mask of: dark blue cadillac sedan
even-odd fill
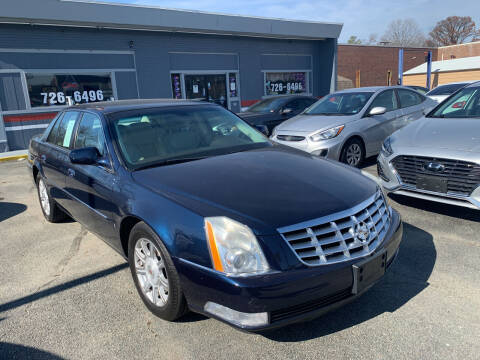
[[[42,135],[32,140],[29,149],[29,165],[36,184],[43,214],[50,223],[69,215],[103,239],[128,260],[136,288],[145,305],[156,315],[165,320],[176,320],[189,309],[247,330],[261,330],[312,318],[352,300],[379,280],[396,257],[402,234],[402,225],[398,214],[388,206],[386,199],[376,183],[353,168],[273,143],[234,114],[214,104],[169,100],[143,100],[100,103],[74,106],[61,112]]]

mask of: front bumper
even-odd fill
[[[480,186],[475,189],[469,196],[465,195],[449,193],[438,193],[430,191],[417,189],[415,186],[405,184],[401,182],[400,178],[390,160],[399,155],[397,153],[388,158],[381,154],[377,157],[377,170],[380,180],[381,185],[387,192],[410,197],[431,201],[474,209],[480,209]]]
[[[306,138],[301,141],[286,141],[278,140],[276,136],[272,136],[271,140],[283,145],[292,147],[309,153],[313,155],[328,158],[334,160],[339,160],[344,140],[343,136],[338,136],[334,138],[317,142],[313,142],[309,140],[305,133],[288,133],[288,134],[280,132],[279,134],[286,135],[301,136]]]
[[[328,265],[310,267],[302,265],[292,270],[250,277],[228,277],[211,269],[203,267],[181,259],[175,258],[175,264],[180,275],[181,284],[188,303],[191,310],[200,313],[223,320],[204,311],[204,307],[207,302],[214,302],[243,313],[268,313],[268,324],[254,327],[239,327],[244,330],[257,331],[283,326],[292,323],[312,319],[343,305],[355,299],[375,283],[374,281],[362,291],[354,294],[354,276],[353,265],[357,264],[366,258]],[[402,236],[403,229],[399,214],[393,210],[391,226],[383,242],[370,256],[374,256],[386,250],[386,263],[387,269],[397,255]]]

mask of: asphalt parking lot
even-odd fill
[[[0,358],[58,358],[75,359],[104,358],[233,359],[256,358],[321,359],[480,359],[480,212],[466,209],[394,197],[390,203],[401,212],[405,225],[403,241],[398,259],[384,279],[362,297],[347,306],[308,323],[298,324],[263,334],[243,333],[217,321],[193,314],[176,323],[168,323],[153,316],[146,308],[137,294],[125,261],[99,239],[74,222],[51,224],[44,220],[38,203],[36,191],[27,171],[25,161],[0,163]],[[373,164],[366,169],[375,172]]]

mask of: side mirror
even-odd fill
[[[263,134],[268,137],[269,135],[269,131],[267,126],[263,125],[255,125],[254,127]]]
[[[293,109],[289,108],[286,108],[282,109],[280,113],[283,115],[287,115],[293,112]]]
[[[89,165],[96,164],[98,160],[99,156],[99,154],[97,148],[93,147],[85,147],[87,148],[76,149],[71,151],[69,157],[72,164],[80,164]]]
[[[385,113],[386,113],[387,109],[384,107],[375,107],[371,109],[368,115],[370,116],[381,115]]]

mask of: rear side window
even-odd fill
[[[63,115],[63,114],[57,118],[56,121],[47,137],[46,142],[54,144],[56,143],[56,138],[58,131],[59,126],[61,122]]]
[[[403,89],[397,89],[400,101],[401,107],[403,108],[412,106],[420,104],[424,100],[422,96],[419,94],[415,92]]]
[[[102,156],[105,155],[105,143],[103,130],[101,120],[97,115],[89,113],[84,113],[78,127],[74,148],[76,149],[88,147],[95,147],[99,152]]]
[[[76,121],[79,113],[75,111],[76,112],[66,112],[62,118],[61,121],[57,121],[47,139],[47,141],[55,145],[60,146],[65,148],[69,148],[73,133]]]
[[[370,107],[371,110],[375,107],[384,107],[388,110],[386,112],[398,109],[398,106],[397,99],[393,90],[386,90],[378,95],[373,101]]]

